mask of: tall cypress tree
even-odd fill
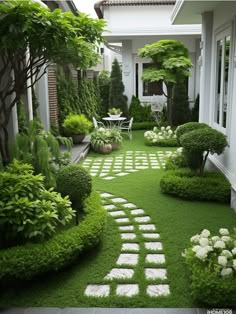
[[[184,81],[180,81],[175,85],[174,90],[172,120],[173,118],[173,125],[177,126],[185,123],[191,120],[191,113],[189,107],[189,103],[188,94],[186,86],[186,82],[183,80]]]
[[[127,115],[128,111],[127,106],[127,97],[123,94],[124,92],[124,85],[122,81],[122,75],[120,67],[118,62],[115,58],[112,65],[111,77],[110,75],[111,81],[109,97],[109,107],[111,108],[115,107],[116,108],[120,108],[124,115]]]

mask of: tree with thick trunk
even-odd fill
[[[38,80],[46,73],[47,68],[51,63],[66,64],[71,64],[82,69],[88,68],[96,63],[98,56],[95,47],[98,43],[102,41],[102,34],[104,23],[102,20],[95,20],[83,14],[76,16],[69,12],[64,13],[59,9],[54,10],[53,12],[32,1],[22,0],[8,0],[0,3],[0,152],[2,161],[4,165],[8,164],[10,160],[8,145],[8,131],[7,129],[13,106],[15,106],[27,89],[33,87]]]

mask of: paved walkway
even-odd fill
[[[149,309],[139,308],[135,309],[117,308],[59,308],[20,308],[22,309],[16,308],[6,310],[0,309],[0,313],[5,314],[217,314],[236,314],[236,311],[228,310],[221,310],[221,312],[215,310],[197,309],[199,308],[187,309],[180,308],[174,309],[162,309],[164,308],[156,309]]]

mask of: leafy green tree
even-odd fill
[[[100,95],[101,100],[100,107],[98,112],[101,117],[107,115],[107,114],[109,107],[109,94],[110,86],[111,82],[109,72],[105,71],[101,71],[98,76],[98,84]]]
[[[104,23],[102,20],[98,20],[92,19],[83,14],[76,16],[69,12],[63,13],[59,8],[52,12],[48,9],[43,7],[38,3],[27,0],[7,0],[0,3],[0,54],[1,58],[0,67],[0,153],[4,165],[8,164],[10,160],[10,156],[8,146],[8,132],[7,128],[11,114],[12,108],[16,105],[27,88],[27,81],[31,82],[28,87],[32,87],[40,78],[45,72],[50,63],[65,64],[72,64],[76,67],[85,68],[89,67],[96,63],[97,57],[95,45],[102,40],[102,34]]]
[[[109,94],[109,107],[112,108],[120,108],[123,114],[126,115],[128,111],[127,106],[127,97],[123,94],[124,92],[124,85],[122,81],[122,75],[120,67],[118,62],[115,58],[112,65],[111,77],[110,75],[111,81],[111,82]]]
[[[147,68],[144,72],[142,78],[144,81],[157,82],[162,81],[166,84],[167,94],[163,90],[163,94],[167,97],[167,117],[169,125],[173,125],[172,113],[173,105],[174,87],[177,82],[183,81],[185,77],[189,76],[189,71],[192,65],[187,48],[180,42],[175,40],[160,40],[160,41],[147,45],[143,48],[139,50],[139,56],[143,58],[150,58],[153,63],[153,67]]]
[[[173,106],[173,117],[172,115],[173,121],[173,125],[177,126],[185,123],[191,120],[191,112],[189,108],[189,102],[187,90],[186,83],[185,81],[181,81],[176,83],[174,87]]]

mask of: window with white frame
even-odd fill
[[[229,106],[229,77],[230,73],[229,69],[230,65],[231,52],[230,54],[232,44],[231,41],[231,30],[229,29],[217,35],[216,40],[216,75],[215,98],[214,121],[220,128],[227,129],[227,114]]]

